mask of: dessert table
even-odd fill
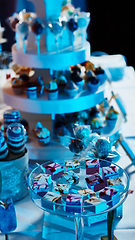
[[[47,240],[55,239],[55,240],[59,239],[60,240],[64,238],[66,240],[70,239],[73,240],[75,239],[75,233],[74,220],[71,218],[66,218],[45,213],[45,218],[43,223],[43,210],[39,209],[32,201],[29,195],[21,200],[15,203],[15,206],[17,218],[17,226],[16,230],[9,235],[9,240],[21,239],[34,240],[38,240],[42,239],[42,225],[44,230],[43,233],[43,238]],[[115,221],[115,228],[114,233],[118,240],[125,240],[129,239],[131,240],[135,238],[135,210],[134,206],[135,196],[135,165],[131,161],[124,150],[123,150],[119,144],[117,150],[120,152],[122,156],[118,163],[118,165],[128,172],[130,180],[130,192],[126,200],[123,205],[123,217]],[[135,130],[134,125],[135,110],[134,106],[135,98],[135,76],[133,68],[128,68],[127,74],[122,80],[116,81],[111,83],[112,87],[115,92],[119,93],[124,103],[127,113],[127,122],[124,123],[121,130],[131,148],[134,149]],[[84,228],[84,239],[101,240],[101,236],[107,235],[107,225],[106,221],[104,221],[99,223],[93,224],[90,227],[85,225]],[[30,170],[36,165],[36,161],[30,159],[29,164]],[[4,235],[0,233],[0,240],[4,240]],[[61,157],[65,150],[64,148],[61,148]],[[38,162],[40,163],[44,162],[39,159]]]
[[[28,196],[23,199],[15,203],[15,207],[17,216],[17,229],[9,235],[9,239],[13,240],[18,239],[37,240],[42,239],[42,223],[44,232],[43,237],[48,240],[55,239],[62,239],[64,236],[64,239],[75,239],[75,235],[74,220],[71,218],[67,218],[53,215],[46,212],[44,222],[43,224],[43,210],[39,209],[31,200],[29,196]],[[114,233],[118,240],[134,239],[135,233],[135,208],[134,210],[135,188],[134,184],[135,178],[135,166],[131,162],[131,161],[120,146],[118,151],[122,154],[122,158],[118,162],[120,166],[128,172],[130,180],[130,190],[133,190],[133,192],[129,194],[126,200],[123,205],[123,217],[119,219],[115,222],[115,229]],[[106,221],[104,221],[96,224],[92,224],[89,228],[89,226],[84,226],[84,239],[87,240],[87,239],[100,240],[102,236],[106,235],[107,231],[107,225]],[[30,168],[35,165],[35,161],[30,160]],[[4,235],[0,234],[0,240],[4,239]],[[39,161],[40,164],[43,161]]]

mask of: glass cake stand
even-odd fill
[[[53,163],[48,161],[48,162],[42,164],[33,169],[29,176],[28,180],[30,196],[33,202],[40,208],[49,213],[65,217],[70,217],[74,218],[75,226],[75,230],[76,240],[83,240],[84,238],[84,218],[91,217],[107,213],[108,233],[108,238],[105,238],[106,239],[111,240],[116,238],[111,237],[113,236],[113,230],[112,226],[115,210],[118,207],[124,202],[128,194],[129,184],[129,179],[128,175],[121,167],[116,164],[112,162],[111,166],[116,166],[119,176],[122,181],[123,187],[115,197],[111,200],[101,203],[100,204],[100,209],[95,213],[94,214],[93,207],[93,206],[88,205],[84,205],[78,206],[77,203],[72,205],[66,205],[66,201],[64,197],[62,199],[61,203],[57,203],[53,201],[52,201],[48,204],[47,205],[44,199],[44,198],[35,193],[32,187],[35,176],[40,173],[45,173],[45,168],[48,164]],[[69,191],[69,193],[74,193],[76,194],[78,190],[88,188],[85,181],[86,173],[85,161],[81,162],[80,163],[80,173],[76,173],[79,177],[79,183],[77,184],[73,184]],[[57,159],[56,161],[52,161],[60,164],[65,168],[65,160],[72,160],[70,159]],[[100,169],[101,171],[103,166],[108,166],[108,161],[104,160],[99,160],[100,164]],[[53,191],[53,187],[54,185],[55,183],[59,183],[59,179],[55,179],[57,180],[53,180],[53,186],[51,185],[49,191]],[[96,192],[96,196],[98,197],[100,192]],[[66,171],[65,169],[63,170]],[[109,164],[110,165],[110,161]]]

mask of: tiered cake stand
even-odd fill
[[[34,100],[28,99],[25,94],[20,96],[14,95],[11,85],[10,81],[4,85],[3,89],[3,95],[4,103],[14,108],[27,113],[31,113],[39,115],[47,114],[51,115],[52,125],[52,137],[54,137],[53,131],[54,129],[53,124],[55,119],[55,115],[58,114],[70,113],[77,112],[88,109],[97,105],[101,103],[104,99],[104,92],[106,84],[101,85],[96,93],[90,93],[89,91],[85,90],[77,94],[75,98],[70,98],[65,94],[59,94],[58,99],[56,100],[48,100],[46,95],[41,96]],[[47,33],[42,37],[46,37],[40,47],[40,54],[37,54],[37,48],[34,42],[29,42],[29,37],[31,37],[31,33],[29,34],[27,46],[25,53],[21,47],[18,50],[16,42],[12,47],[12,52],[13,62],[24,66],[29,67],[35,68],[35,70],[46,69],[50,69],[50,76],[53,70],[67,70],[71,66],[87,61],[90,57],[90,43],[86,40],[82,46],[78,40],[78,46],[76,43],[73,50],[73,45],[63,49],[59,49],[59,51],[51,52],[47,51],[45,47],[45,41],[47,45]],[[35,7],[35,11],[37,15],[41,17],[43,23],[47,22],[53,15],[55,12],[55,16],[59,15],[61,10],[62,2],[63,1],[59,0],[57,8],[55,7],[56,3],[55,0],[47,1],[45,0],[40,2],[43,8],[39,10],[39,5],[36,0],[32,0]],[[121,115],[115,130],[110,135],[115,133],[115,131],[117,132],[122,122]],[[30,151],[35,148],[35,144],[33,147],[33,139],[27,146]],[[36,153],[37,159],[38,159],[37,151]],[[104,132],[105,135],[109,133]],[[39,148],[41,151],[41,146]],[[36,149],[38,152],[38,147]],[[37,120],[40,121],[40,119]]]

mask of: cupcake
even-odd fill
[[[92,132],[95,133],[101,134],[102,129],[103,127],[103,123],[102,119],[96,117],[95,119],[94,117],[90,123]]]
[[[18,110],[8,109],[10,110],[6,110],[3,115],[4,123],[4,131],[6,132],[8,126],[12,123],[19,123],[21,118],[21,115],[19,111]]]
[[[118,117],[118,112],[114,110],[113,106],[112,105],[106,114],[106,121],[107,127],[110,127],[108,128],[113,129],[115,127]]]
[[[37,87],[35,83],[33,82],[29,82],[26,87],[26,94],[29,99],[36,99],[37,97]]]
[[[39,130],[36,134],[37,139],[38,137],[39,142],[41,145],[45,145],[49,143],[50,141],[50,131],[45,127],[43,127],[43,128]]]
[[[76,124],[78,122],[80,125],[80,121],[81,122],[87,125],[88,124],[89,114],[89,110],[83,110],[79,112],[77,112],[75,113],[76,121],[75,119]]]
[[[7,138],[9,150],[14,153],[23,153],[25,150],[25,139],[26,131],[24,127],[21,123],[13,123],[9,125],[6,132],[7,134]]]
[[[105,116],[103,114],[100,110],[101,109],[96,108],[98,107],[96,106],[92,108],[91,108],[89,112],[89,121],[87,122],[90,122],[95,118],[101,119],[99,120],[102,121],[104,124],[105,120]]]
[[[42,130],[43,126],[41,122],[38,121],[36,125],[33,129],[33,130],[35,137],[37,133],[41,130]]]
[[[63,93],[65,89],[67,82],[67,78],[63,75],[62,75],[56,79],[56,81],[58,85],[58,87],[59,93]]]
[[[83,90],[85,81],[84,81],[80,75],[76,72],[72,72],[70,75],[70,79],[78,86],[80,92],[81,91]]]
[[[72,98],[76,96],[78,92],[79,87],[78,89],[78,87],[73,81],[69,80],[66,86],[65,90],[69,96],[70,97]]]
[[[74,66],[71,66],[70,68],[71,72],[74,72],[80,75],[81,73],[81,66],[82,65],[78,64]]]
[[[68,129],[64,126],[62,126],[59,131],[57,135],[58,135],[58,137],[60,144],[61,144],[68,147],[71,141],[71,134]]]
[[[99,105],[101,106],[99,106],[102,113],[105,114],[106,114],[106,113],[109,109],[110,108],[109,103],[109,102],[108,98],[104,98],[104,101]]]
[[[45,86],[45,90],[48,96],[49,101],[50,100],[54,100],[58,98],[58,84],[55,82],[57,81],[51,80],[47,82]]]
[[[23,94],[24,90],[24,80],[23,82],[22,78],[18,77],[19,78],[15,77],[11,79],[11,84],[13,91],[16,95],[20,95]]]
[[[25,86],[28,82],[29,82],[30,78],[27,74],[24,73],[20,75],[20,77],[23,81]]]
[[[98,89],[100,84],[99,85],[99,81],[96,76],[97,75],[92,74],[91,76],[89,75],[86,79],[86,85],[88,89],[91,93],[95,93]]]
[[[1,130],[0,133],[0,147],[1,145],[0,150],[0,159],[5,159],[7,156],[9,152],[6,141],[5,140],[4,136]]]
[[[105,82],[107,78],[106,74],[103,68],[102,67],[98,67],[94,69],[94,72],[97,77],[97,78],[99,81],[99,82],[101,86],[104,82],[105,84]]]

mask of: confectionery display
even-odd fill
[[[11,207],[12,226],[8,225],[9,230],[0,223],[0,231],[5,234],[12,231],[16,228],[16,220],[13,207],[12,202],[3,203],[9,196],[15,201],[22,199],[27,195],[29,190],[30,196],[34,203],[43,210],[53,214],[68,217],[73,217],[79,224],[76,230],[76,235],[79,234],[76,239],[83,240],[82,234],[83,216],[88,222],[91,217],[93,222],[99,222],[102,214],[104,220],[107,220],[107,214],[120,207],[122,212],[123,203],[126,198],[128,193],[129,181],[127,173],[119,166],[115,162],[119,160],[121,155],[117,152],[109,137],[113,133],[118,130],[117,124],[120,118],[120,114],[111,103],[111,98],[110,100],[104,96],[104,92],[108,77],[106,69],[99,64],[97,65],[90,61],[90,45],[87,40],[87,28],[90,22],[90,13],[84,12],[79,8],[75,8],[71,3],[66,3],[61,0],[57,1],[57,9],[55,0],[44,0],[45,18],[40,17],[37,12],[28,12],[24,9],[18,13],[14,13],[9,19],[10,28],[15,32],[15,39],[16,43],[12,46],[12,52],[13,62],[10,67],[15,72],[16,76],[8,80],[3,88],[3,94],[5,103],[9,103],[10,97],[15,99],[11,103],[13,109],[4,111],[0,132],[1,149],[0,150],[0,165],[2,182],[0,208],[1,216]],[[45,149],[56,132],[57,141],[72,153],[74,157],[67,159],[64,156],[60,159],[46,161],[42,164],[37,163],[36,167],[29,173],[28,165],[29,159],[26,143],[30,140],[29,135],[33,134],[34,141],[38,141],[40,148]],[[21,118],[19,110],[37,114],[51,114],[52,123],[53,127],[52,132],[38,120],[34,128],[30,129],[30,123],[26,120]],[[49,70],[49,77],[45,74],[37,75],[39,69],[44,69]]]
[[[121,196],[124,192],[125,187],[125,183],[124,172],[121,176],[121,168],[117,165],[111,163],[111,166],[107,167],[107,161],[98,159],[89,159],[85,158],[85,163],[75,161],[74,159],[64,160],[61,159],[61,165],[57,162],[49,163],[43,163],[40,167],[36,167],[31,173],[29,177],[29,181],[30,193],[32,198],[37,205],[44,209],[48,211],[52,210],[62,215],[78,213],[85,215],[95,214],[107,211],[112,207],[119,203],[121,199]],[[116,184],[109,186],[107,185],[109,184],[108,180],[113,181],[115,178]],[[40,196],[41,205],[36,202],[37,196]],[[79,166],[79,170],[77,172],[75,166],[76,162]],[[122,187],[115,187],[118,183],[118,178]],[[91,166],[94,170],[89,170],[90,162],[92,163]],[[42,173],[38,173],[39,169],[42,170]],[[98,162],[93,165],[93,163],[95,160]],[[102,161],[105,164],[101,164]],[[50,177],[52,179],[50,182]],[[104,165],[104,167],[101,166]]]
[[[96,105],[96,106],[86,110],[78,112],[71,113],[63,115],[62,116],[62,120],[64,127],[68,129],[69,132],[70,130],[70,134],[72,134],[70,125],[72,128],[74,132],[74,134],[77,138],[82,139],[88,135],[89,135],[90,132],[99,134],[100,135],[109,134],[114,130],[118,123],[120,118],[120,114],[119,112],[115,110],[113,106],[108,106],[108,110],[106,111],[107,108],[103,110],[100,109],[100,105]],[[57,126],[61,120],[60,121],[60,116],[59,114],[55,120],[55,128],[56,132],[59,131],[59,127],[58,129]],[[109,115],[112,119],[108,119]],[[67,123],[68,121],[68,125]],[[76,129],[75,127],[76,125]]]

